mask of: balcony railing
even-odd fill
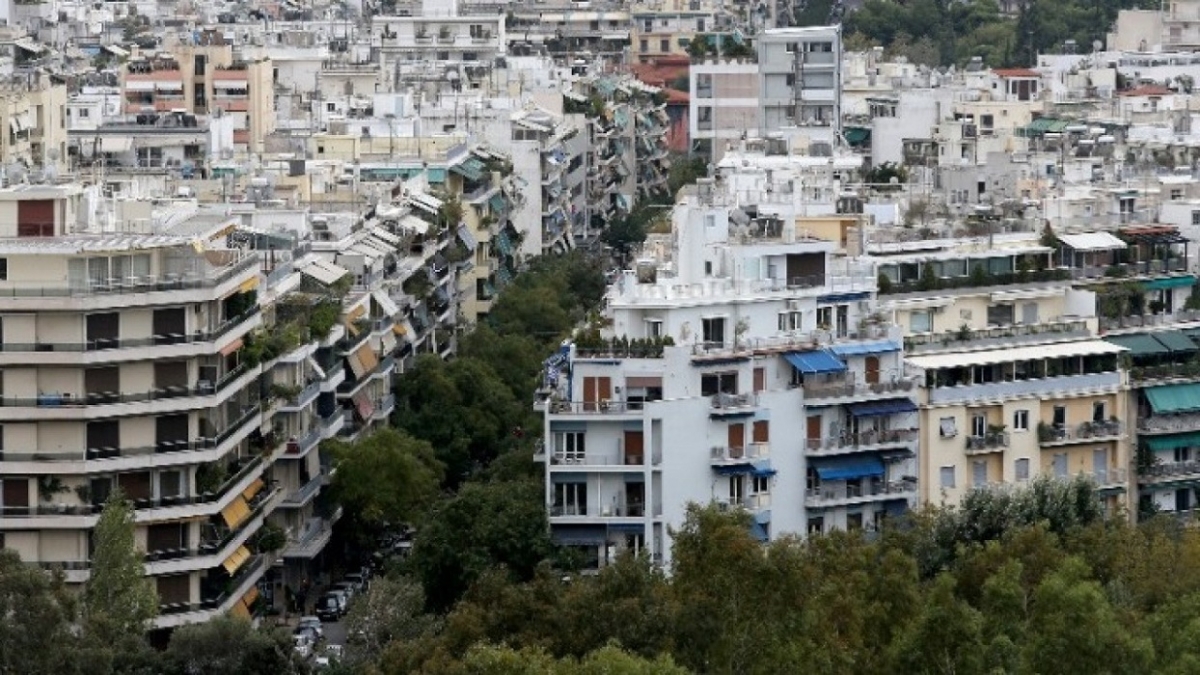
[[[225,530],[220,536],[201,542],[195,549],[186,547],[162,549],[146,552],[144,558],[145,562],[153,562],[198,557],[212,554],[222,550],[259,517],[263,515],[267,505],[280,491],[279,486],[272,486],[269,490],[265,490],[255,497],[251,504],[251,511],[238,527]]]
[[[744,412],[753,408],[758,405],[758,396],[752,393],[738,394],[718,393],[711,396],[710,401],[710,412],[714,414],[733,413]]]
[[[1174,433],[1200,430],[1200,413],[1189,414],[1145,417],[1138,420],[1137,428],[1140,433],[1154,434],[1159,433]]]
[[[1194,476],[1200,473],[1200,461],[1157,463],[1139,470],[1139,475],[1143,481],[1154,482],[1167,481],[1175,479]]]
[[[1152,275],[1157,275],[1187,271],[1187,261],[1181,258],[1174,258],[1167,260],[1156,260],[1134,263],[1122,263],[1101,267],[1070,268],[1069,271],[1072,279],[1101,279],[1105,278],[1114,279]]]
[[[868,382],[854,374],[844,375],[807,377],[801,385],[807,398],[834,398],[883,393],[908,392],[915,388],[915,380],[897,371],[887,371],[878,373],[878,381]]]
[[[159,276],[144,276],[67,286],[40,285],[33,286],[0,288],[0,297],[82,297],[99,295],[185,290],[216,287],[240,273],[257,268],[259,261],[257,255],[244,255],[237,261],[204,275],[190,274],[170,274]]]
[[[942,348],[959,348],[966,346],[973,348],[988,346],[1085,336],[1089,335],[1088,322],[1081,320],[1072,320],[990,328],[971,331],[967,334],[961,335],[957,332],[941,333],[924,333],[904,337],[905,352],[917,352]]]
[[[282,504],[292,506],[300,506],[311,500],[320,490],[325,483],[325,476],[324,472],[318,472],[315,476],[284,499]]]
[[[319,425],[297,440],[289,440],[287,444],[286,451],[286,455],[304,455],[313,447],[318,443],[321,437],[321,431]]]
[[[42,393],[35,398],[13,397],[0,397],[0,407],[70,408],[153,401],[194,396],[208,396],[222,391],[250,369],[246,365],[242,364],[222,377],[217,383],[203,382],[191,387],[170,387],[135,393],[101,392],[89,392],[82,396],[66,393]]]
[[[77,343],[39,342],[28,343],[10,342],[0,344],[0,351],[7,352],[79,352],[126,348],[138,348],[214,341],[228,333],[234,328],[260,312],[257,305],[250,310],[232,319],[228,320],[212,331],[200,331],[190,334],[169,334],[149,336],[145,338],[107,339],[100,339]]]
[[[1191,379],[1200,378],[1200,364],[1193,359],[1182,363],[1176,363],[1148,366],[1132,366],[1129,371],[1129,376],[1132,381],[1139,382],[1145,382],[1163,380]]]
[[[1010,444],[1010,438],[1008,433],[1004,432],[992,432],[979,436],[967,436],[966,441],[966,448],[967,452],[989,451],[1007,448]]]
[[[834,437],[829,437],[822,439],[809,439],[805,442],[809,451],[816,451],[843,448],[852,448],[893,444],[903,444],[917,442],[919,435],[919,431],[914,429],[900,429],[898,430],[873,430],[865,431],[855,434],[849,433]]]
[[[739,447],[715,446],[711,448],[710,457],[712,463],[717,464],[735,463],[769,458],[770,454],[769,444],[764,442],[758,442]]]
[[[1097,422],[1085,422],[1072,429],[1056,427],[1039,427],[1039,443],[1046,445],[1103,439],[1119,436],[1122,432],[1122,425],[1117,419]]]
[[[551,517],[581,517],[585,516],[604,517],[642,517],[646,515],[646,509],[644,501],[627,500],[629,501],[619,501],[596,508],[590,508],[585,505],[547,505],[547,511]]]
[[[811,488],[806,491],[805,500],[807,506],[816,506],[835,505],[839,503],[873,498],[878,496],[888,498],[902,498],[915,494],[916,488],[916,482],[912,480],[902,480],[889,482],[873,481],[863,485],[850,483],[844,484],[824,485],[818,488]]]
[[[965,402],[1003,400],[1019,397],[1050,397],[1085,391],[1106,392],[1121,386],[1121,374],[1114,371],[1023,380],[942,387],[929,390],[928,395],[930,404],[947,404]]]
[[[203,599],[199,602],[191,602],[164,604],[159,607],[160,615],[167,615],[198,611],[213,610],[221,607],[243,583],[253,576],[261,572],[267,561],[267,556],[259,555],[252,560],[243,565],[238,574],[226,583],[224,587],[226,590]]]
[[[632,401],[604,400],[602,401],[551,401],[549,410],[553,414],[574,414],[578,413],[595,414],[620,414],[634,412],[640,412],[643,408],[643,401]]]

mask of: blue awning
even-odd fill
[[[855,417],[872,417],[908,413],[918,410],[918,406],[908,398],[896,398],[892,399],[879,400],[853,404],[847,406],[851,415]]]
[[[489,206],[494,213],[499,213],[505,209],[506,205],[505,199],[501,194],[496,194],[489,198],[488,203]]]
[[[459,226],[457,233],[460,240],[466,246],[468,250],[473,251],[477,248],[478,243],[474,235],[466,224],[463,224]]]
[[[765,543],[769,541],[769,537],[764,526],[761,524],[756,522],[751,525],[751,534],[757,541]]]
[[[644,534],[644,524],[640,523],[611,523],[607,525],[608,533],[639,534]]]
[[[427,180],[430,184],[437,183],[444,183],[446,179],[446,174],[447,172],[445,168],[426,168],[425,172]]]
[[[870,292],[853,292],[849,293],[841,293],[824,295],[817,298],[817,303],[822,304],[845,303],[868,299],[870,296]]]
[[[821,480],[830,481],[852,480],[868,477],[878,477],[884,475],[884,468],[882,462],[875,456],[863,457],[857,457],[851,456],[819,463],[814,467]]]
[[[773,476],[777,473],[772,467],[769,459],[759,459],[757,460],[749,460],[742,462],[714,467],[714,471],[720,475],[752,475],[756,477],[769,477]]]
[[[1195,277],[1190,275],[1173,277],[1156,279],[1143,283],[1146,290],[1162,290],[1174,288],[1194,286],[1195,282]]]
[[[899,342],[892,340],[880,340],[878,341],[837,344],[830,347],[830,351],[839,357],[856,356],[896,352],[900,351],[902,347]]]
[[[790,352],[783,355],[785,359],[790,364],[799,372],[803,374],[811,374],[841,372],[846,371],[846,365],[826,350],[819,350],[807,352]]]

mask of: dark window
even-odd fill
[[[177,550],[186,548],[186,526],[182,523],[151,524],[147,531],[147,553]]]
[[[738,389],[736,372],[726,372],[724,373],[711,373],[702,375],[701,384],[701,394],[704,396],[711,396],[719,393],[736,394]]]
[[[95,459],[119,456],[120,441],[119,424],[118,420],[88,421],[86,430],[87,442],[87,455],[89,459]]]
[[[120,396],[120,368],[116,366],[101,367],[84,369],[84,377],[85,393],[89,404],[112,403],[118,401]]]
[[[189,421],[187,414],[177,414],[160,416],[156,418],[156,443],[158,452],[167,452],[186,449],[188,442]]]
[[[119,345],[119,313],[93,314],[88,315],[86,321],[86,331],[87,349],[92,350],[115,348]]]
[[[5,281],[8,279],[7,274],[7,258],[0,258],[0,281]]]
[[[172,344],[180,342],[185,338],[185,322],[186,310],[181,307],[154,310],[152,322],[152,328],[156,344]]]
[[[185,574],[177,575],[156,577],[156,585],[161,605],[184,605],[190,603],[191,589],[190,574]]]
[[[156,397],[162,397],[183,396],[188,394],[188,374],[186,361],[170,361],[154,363]]]
[[[29,505],[29,480],[22,477],[14,477],[0,480],[0,499],[6,512],[17,514],[25,512]]]
[[[53,200],[23,200],[18,202],[18,237],[55,237],[55,205]]]
[[[124,473],[118,475],[118,484],[121,489],[124,496],[129,499],[135,502],[149,500],[152,494],[151,485],[151,474],[147,470],[142,472]]]

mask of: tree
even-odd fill
[[[983,647],[982,634],[983,618],[979,612],[955,596],[955,578],[947,574],[938,577],[927,595],[921,611],[902,631],[898,640],[893,644],[894,658],[892,671],[919,674],[957,674],[983,673]]]
[[[335,443],[330,447],[337,464],[337,471],[332,478],[331,493],[353,522],[369,531],[388,525],[413,522],[422,509],[428,505],[437,493],[443,470],[428,442],[415,439],[404,432],[391,429],[381,429],[352,444]]]
[[[289,635],[283,630],[255,629],[248,620],[226,616],[218,616],[204,623],[180,627],[173,633],[162,659],[167,672],[182,675],[257,675],[261,673],[304,673],[308,671],[307,665],[296,657]]]
[[[543,487],[535,482],[495,482],[486,484],[468,483],[455,495],[435,508],[421,528],[413,549],[412,565],[428,595],[428,604],[434,610],[444,610],[450,607],[485,570],[502,565],[517,580],[529,580],[536,568],[552,551],[548,533]]]
[[[0,673],[41,675],[64,674],[81,672],[76,638],[71,628],[76,608],[73,596],[64,588],[62,573],[49,573],[23,563],[13,550],[0,549]]]
[[[81,632],[92,649],[107,653],[118,663],[143,650],[146,645],[144,637],[158,611],[158,596],[151,580],[145,576],[143,553],[136,548],[132,505],[117,488],[109,497],[100,515],[93,534],[95,544],[92,555],[91,576],[84,588],[82,603]]]
[[[412,579],[381,577],[373,581],[365,595],[357,600],[351,608],[346,620],[348,639],[346,658],[346,665],[355,668],[362,668],[378,659],[388,645],[394,641],[414,641],[432,632],[437,626],[433,618],[424,613],[425,597],[422,587]]]
[[[676,665],[668,655],[650,660],[628,654],[615,646],[608,646],[594,652],[577,661],[571,658],[558,660],[544,651],[536,648],[526,648],[515,650],[506,646],[478,645],[470,650],[459,663],[449,664],[440,671],[452,675],[688,675],[688,671]]]

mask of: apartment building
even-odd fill
[[[760,84],[757,64],[751,61],[732,60],[693,63],[689,71],[689,135],[694,149],[707,153],[713,163],[721,161],[727,147],[748,135],[754,138],[759,120]]]
[[[551,0],[534,5],[521,3],[505,3],[509,18],[507,34],[509,52],[515,54],[527,54],[542,50],[559,57],[592,56],[604,60],[621,61],[631,38],[630,6],[619,0],[597,0],[583,4],[569,0]],[[483,3],[470,3],[483,11]]]
[[[544,445],[537,457],[546,463],[546,500],[555,540],[580,548],[594,565],[604,566],[623,550],[645,553],[666,564],[670,561],[670,529],[682,524],[687,504],[715,502],[750,512],[753,534],[764,541],[785,535],[847,528],[878,529],[889,516],[905,511],[916,496],[914,385],[902,373],[898,335],[873,309],[875,278],[872,269],[835,256],[836,242],[807,235],[793,209],[749,213],[726,184],[707,179],[687,191],[673,210],[673,235],[650,241],[646,255],[612,284],[606,297],[604,321],[548,360],[540,406],[545,412]]]
[[[468,13],[454,0],[423,0],[419,7],[414,3],[405,3],[407,15],[374,15],[371,20],[371,45],[378,50],[380,66],[397,82],[417,80],[448,84],[453,90],[469,90],[483,87],[496,59],[506,53],[506,21],[504,12]]]
[[[770,134],[786,127],[800,127],[815,141],[834,145],[841,133],[842,117],[841,96],[842,46],[839,26],[804,28],[769,29],[757,36],[756,43],[760,82],[759,86],[760,106],[757,126],[761,134]]]
[[[708,39],[707,34],[728,31],[732,26],[732,16],[726,14],[724,4],[711,0],[659,0],[651,3],[639,3],[631,13],[630,34],[631,52],[636,59],[644,63],[660,57],[686,55],[690,41],[698,39]]]
[[[12,76],[0,82],[0,130],[0,156],[6,164],[19,163],[31,168],[58,170],[66,168],[67,144],[66,122],[63,115],[68,96],[65,82],[58,81],[43,73]]]
[[[201,621],[248,604],[274,555],[255,548],[254,535],[285,495],[273,476],[274,463],[283,450],[263,443],[264,416],[259,387],[263,364],[248,355],[263,320],[258,257],[227,244],[237,218],[201,213],[145,230],[101,232],[88,228],[79,187],[24,186],[0,191],[9,229],[3,233],[4,298],[0,311],[5,332],[5,447],[18,449],[0,455],[0,497],[2,542],[29,563],[65,570],[70,584],[87,581],[92,528],[108,495],[118,488],[134,503],[137,545],[146,552],[146,571],[154,580],[161,602],[158,628]]]

